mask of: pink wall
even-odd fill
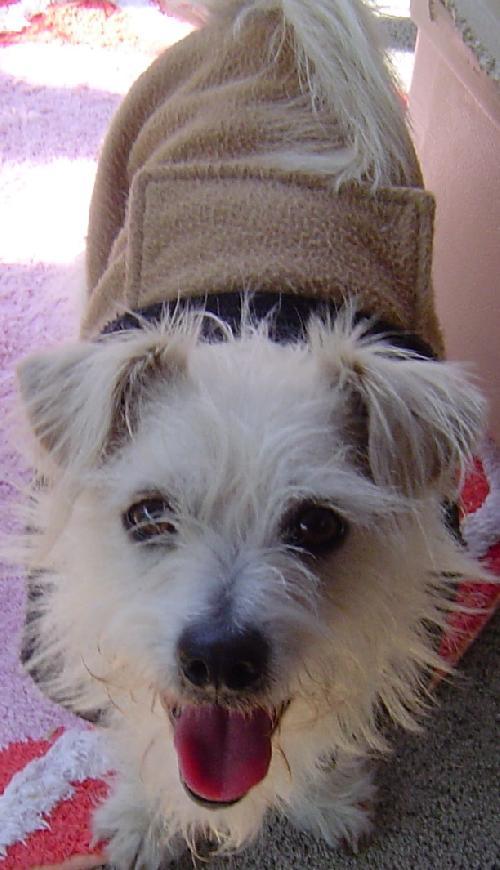
[[[419,26],[414,76],[410,96],[410,107],[417,150],[422,164],[426,185],[436,195],[437,207],[434,266],[434,280],[438,313],[444,332],[448,357],[473,362],[491,406],[490,431],[500,444],[500,84],[491,80],[479,70],[471,53],[465,46],[442,7],[434,20],[430,20],[428,0],[412,0],[412,16]]]

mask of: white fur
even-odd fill
[[[50,451],[59,459],[50,472],[50,486],[35,496],[31,561],[46,591],[41,615],[33,630],[41,647],[31,666],[47,666],[46,692],[83,712],[104,706],[119,777],[112,797],[96,817],[96,834],[114,831],[108,853],[118,867],[127,867],[139,843],[151,868],[183,838],[195,849],[198,837],[209,834],[225,849],[239,847],[258,833],[264,813],[273,805],[332,843],[343,837],[355,843],[372,828],[368,808],[374,790],[358,758],[387,746],[376,722],[381,708],[400,724],[413,729],[425,702],[425,677],[438,663],[430,627],[444,623],[451,579],[477,572],[442,526],[441,500],[455,495],[456,482],[434,468],[434,461],[465,462],[480,426],[482,402],[450,364],[397,359],[385,342],[366,337],[347,311],[332,328],[313,325],[309,344],[281,346],[269,341],[262,330],[212,346],[197,341],[196,317],[179,332],[179,325],[109,339],[98,345],[82,345],[26,361],[20,377],[39,432],[51,431]],[[216,595],[230,594],[236,619],[258,626],[274,647],[270,687],[259,701],[272,710],[291,700],[275,736],[273,758],[268,776],[237,806],[216,812],[195,806],[180,786],[169,721],[159,698],[181,702],[175,651],[180,631],[195,616],[203,617]],[[280,542],[280,523],[290,505],[306,497],[334,504],[351,525],[343,547],[322,563],[308,565]],[[185,366],[153,373],[135,428],[110,455],[101,451],[102,408],[122,377],[126,356],[135,372],[140,354],[167,356],[170,344]],[[152,490],[165,492],[176,506],[177,544],[148,550],[128,540],[120,516],[138,494]],[[360,462],[361,444],[348,440],[356,389],[373,414],[380,443]],[[399,435],[413,413],[420,433],[400,455],[394,449],[392,426]],[[84,450],[70,435],[79,431],[98,432],[99,450]],[[54,398],[43,406],[30,389],[33,371]],[[420,420],[423,392],[432,388],[432,398]],[[95,402],[96,371],[104,395]],[[429,468],[429,444],[438,445]],[[72,382],[71,355],[79,376]],[[415,469],[417,488],[408,487]],[[331,758],[338,765],[328,774]]]

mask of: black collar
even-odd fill
[[[163,319],[188,310],[200,311],[216,316],[203,318],[202,335],[207,342],[224,341],[225,334],[216,320],[222,321],[237,336],[240,332],[242,321],[245,317],[256,324],[267,319],[270,338],[279,343],[296,343],[304,340],[309,319],[314,316],[324,319],[328,316],[332,322],[338,313],[338,306],[332,301],[287,293],[258,292],[246,294],[232,292],[211,294],[207,296],[180,298],[172,302],[156,303],[123,315],[106,324],[101,334],[106,335],[143,328],[145,322],[149,324],[160,323]],[[366,313],[358,312],[355,318],[356,323],[366,319],[370,321],[366,334],[383,336],[393,346],[412,351],[426,358],[436,358],[432,348],[416,334],[405,331],[382,319],[375,319]]]

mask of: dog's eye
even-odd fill
[[[172,520],[172,509],[168,501],[160,496],[151,496],[132,504],[122,517],[124,526],[134,540],[139,541],[149,541],[160,536],[176,534],[177,529]]]
[[[347,532],[347,523],[335,510],[325,506],[312,504],[302,506],[287,519],[284,532],[285,543],[301,549],[314,555],[318,555],[333,549],[342,542]]]

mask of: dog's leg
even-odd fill
[[[330,769],[324,771],[321,779],[295,797],[290,818],[297,827],[323,837],[330,846],[344,845],[356,853],[371,836],[374,828],[373,816],[376,788],[374,784],[372,767],[365,760],[345,759],[339,757]]]
[[[164,863],[179,857],[186,848],[185,842],[178,836],[170,836],[168,825],[168,820],[160,816],[149,803],[140,782],[123,779],[118,779],[110,796],[94,814],[93,823],[94,841],[105,841],[105,857],[112,870],[158,870]]]

